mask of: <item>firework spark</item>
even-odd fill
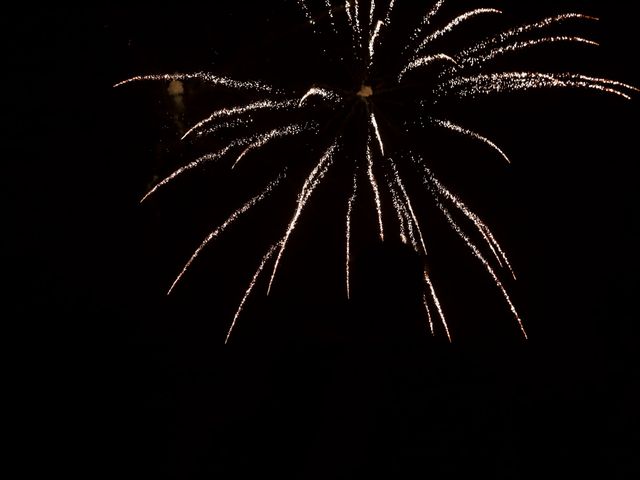
[[[324,154],[307,178],[298,196],[297,207],[294,214],[280,243],[281,244],[273,269],[268,288],[268,292],[270,292],[280,261],[285,250],[289,239],[296,226],[303,209],[307,204],[312,193],[321,182],[333,160],[335,151],[337,147],[337,142],[334,142]]]
[[[510,28],[488,37],[474,40],[457,50],[446,45],[448,36],[464,34],[462,26],[470,21],[481,22],[486,17],[499,15],[502,11],[492,8],[478,8],[461,12],[441,21],[445,0],[434,0],[408,31],[391,27],[397,12],[406,1],[347,0],[343,2],[298,0],[298,5],[321,52],[347,62],[358,72],[352,89],[335,88],[313,81],[292,91],[257,80],[238,80],[205,72],[139,75],[117,83],[116,87],[150,81],[192,81],[240,92],[252,98],[248,102],[215,110],[188,129],[181,139],[196,141],[224,130],[228,138],[217,150],[198,157],[162,179],[143,197],[143,201],[176,178],[209,162],[222,160],[232,154],[236,156],[231,168],[251,152],[257,152],[275,140],[295,141],[307,135],[320,143],[320,130],[326,130],[333,140],[304,179],[283,234],[269,242],[271,246],[260,262],[241,300],[225,339],[229,338],[244,307],[268,264],[273,263],[266,293],[271,291],[289,242],[313,193],[331,172],[345,169],[330,169],[343,155],[346,131],[366,131],[364,143],[348,174],[352,179],[350,191],[346,192],[345,253],[346,296],[351,297],[351,266],[354,206],[360,195],[361,182],[368,182],[371,188],[380,240],[385,239],[387,205],[393,209],[399,238],[414,249],[423,262],[423,302],[430,332],[436,334],[434,320],[438,317],[449,342],[453,338],[430,271],[426,245],[427,232],[421,225],[415,194],[409,192],[408,172],[422,179],[423,192],[430,196],[451,229],[483,267],[503,297],[523,336],[528,337],[523,322],[507,290],[502,274],[515,275],[511,263],[487,224],[437,178],[424,156],[413,153],[412,129],[446,130],[478,142],[490,148],[506,162],[511,160],[494,141],[442,115],[438,118],[426,114],[431,106],[461,99],[473,100],[484,96],[544,89],[578,89],[603,93],[629,99],[640,90],[623,82],[572,72],[520,71],[490,70],[495,59],[534,48],[548,48],[558,44],[597,46],[597,42],[579,36],[544,33],[549,28],[572,21],[593,21],[598,19],[578,13],[564,13]],[[169,289],[171,293],[201,252],[238,219],[268,197],[286,176],[282,173],[260,193],[252,197],[209,234],[191,256]],[[412,116],[405,119],[403,148],[394,152],[394,144],[386,135],[399,126],[391,124],[385,114],[383,97],[405,106]],[[398,42],[388,44],[404,46],[395,54],[400,60],[400,67],[391,69],[384,61],[381,48],[391,35],[399,35]],[[278,123],[260,131],[254,127],[254,115],[259,114]],[[292,120],[283,123],[280,118],[289,114],[305,115],[308,121]],[[342,122],[321,120],[328,110]],[[427,69],[434,75],[420,82],[420,72]],[[343,43],[352,51],[346,55],[340,48]],[[327,42],[327,38],[338,38],[337,45]],[[346,125],[355,123],[359,128],[347,130]],[[323,35],[325,28],[334,32],[331,36]]]
[[[357,198],[358,184],[358,176],[356,171],[353,176],[353,182],[352,193],[348,201],[346,221],[346,229],[345,234],[346,238],[345,243],[346,243],[345,266],[346,286],[347,298],[351,299],[351,280],[350,276],[351,254],[351,224],[353,208]]]
[[[267,197],[280,182],[285,175],[282,175],[268,185],[260,194],[253,197],[241,207],[232,213],[223,224],[218,227],[209,234],[195,251],[189,259],[178,276],[176,278],[167,293],[170,294],[189,268],[193,262],[207,245],[215,239],[241,216]]]

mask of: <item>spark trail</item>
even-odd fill
[[[189,268],[193,262],[208,244],[215,239],[231,225],[242,215],[248,211],[261,201],[265,199],[280,182],[284,178],[284,174],[272,182],[259,194],[253,197],[241,207],[232,213],[223,224],[218,227],[209,234],[195,251],[185,265],[182,270],[176,278],[167,293],[168,295],[171,294],[175,287]]]

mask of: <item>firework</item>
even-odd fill
[[[250,101],[215,110],[188,129],[181,139],[192,141],[214,135],[223,129],[231,134],[219,149],[196,158],[158,182],[142,197],[143,201],[174,179],[207,163],[232,157],[231,169],[247,155],[270,144],[316,134],[319,128],[332,128],[332,139],[302,183],[290,218],[281,237],[271,240],[271,246],[260,262],[241,300],[226,337],[228,342],[240,314],[266,268],[272,265],[266,293],[271,291],[288,244],[308,203],[333,166],[343,157],[348,123],[364,122],[365,135],[358,156],[350,168],[352,188],[346,192],[345,257],[346,296],[351,297],[351,266],[354,206],[368,189],[375,207],[380,241],[391,235],[386,208],[393,208],[399,239],[412,247],[424,262],[423,302],[429,331],[435,335],[437,331],[434,321],[438,318],[449,341],[452,336],[429,269],[428,232],[423,228],[403,174],[421,178],[425,193],[430,197],[448,224],[477,261],[482,265],[504,299],[523,336],[527,336],[523,322],[508,293],[502,275],[507,274],[515,279],[514,269],[503,249],[486,223],[436,177],[424,156],[411,147],[411,128],[448,130],[490,148],[501,159],[511,162],[506,153],[490,139],[459,124],[453,119],[421,114],[420,118],[408,118],[400,126],[408,138],[403,152],[393,152],[385,140],[384,117],[378,97],[392,98],[396,92],[412,92],[411,102],[424,108],[454,100],[542,89],[583,89],[630,99],[638,89],[625,83],[575,72],[505,71],[491,68],[497,58],[560,43],[591,47],[597,46],[596,42],[579,36],[545,34],[546,30],[559,24],[598,20],[579,13],[564,13],[503,30],[462,47],[450,48],[446,41],[449,36],[460,36],[465,24],[499,16],[502,12],[493,8],[477,8],[444,18],[443,9],[446,0],[430,1],[415,24],[407,28],[391,28],[397,12],[407,1],[347,0],[343,2],[298,0],[297,4],[320,53],[353,63],[358,79],[351,90],[317,84],[312,79],[299,90],[291,91],[257,80],[238,80],[206,72],[140,75],[117,83],[116,87],[149,81],[199,81],[215,87],[241,91],[252,97]],[[171,293],[199,254],[242,215],[267,198],[286,179],[283,173],[235,211],[206,237],[191,256],[169,289]],[[392,34],[396,41],[389,43],[399,50],[393,56],[401,63],[390,72],[382,52]],[[275,125],[264,131],[254,126],[253,115],[259,112],[272,116]],[[308,121],[282,123],[281,119],[290,113],[305,114]],[[380,89],[377,79],[381,71],[394,81]],[[343,121],[321,124],[327,110]],[[340,44],[347,45],[349,53],[331,50]],[[325,42],[326,33],[331,33],[337,42]],[[473,230],[480,241],[474,241],[467,229]],[[452,212],[464,219],[463,223],[456,221]],[[352,115],[359,109],[366,115]]]

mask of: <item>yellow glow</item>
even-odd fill
[[[369,97],[373,95],[373,90],[371,86],[365,85],[363,85],[357,93],[357,95],[363,98],[365,98]]]

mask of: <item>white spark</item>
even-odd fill
[[[572,13],[567,13],[545,18],[543,20],[529,24],[525,24],[515,28],[510,29],[492,37],[476,43],[472,46],[460,52],[456,57],[459,58],[464,58],[472,56],[475,53],[494,46],[503,44],[505,41],[533,31],[541,30],[558,23],[573,19],[586,20],[598,20],[597,18],[582,14]]]
[[[391,0],[388,7],[383,20],[379,20],[376,26],[376,31],[374,31],[374,35],[372,35],[369,48],[371,50],[369,54],[372,59],[375,53],[375,48],[380,42],[376,42],[377,38],[382,34],[382,28],[391,25],[391,15],[393,8],[395,4],[395,0]]]
[[[447,208],[439,202],[436,197],[436,203],[447,219],[450,225],[457,234],[461,237],[477,259],[482,263],[487,271],[493,279],[495,284],[499,288],[507,302],[513,315],[516,319],[521,331],[526,339],[528,338],[527,334],[521,319],[506,290],[493,269],[474,243],[467,236],[453,219]]]
[[[345,265],[347,298],[350,299],[350,275],[351,253],[351,223],[353,208],[355,202],[357,198],[357,178],[358,172],[356,171],[353,176],[353,181],[352,194],[348,201],[346,220],[346,256]]]
[[[152,188],[148,191],[140,201],[142,203],[159,189],[172,181],[177,177],[182,174],[206,163],[220,159],[224,156],[231,150],[237,147],[245,146],[258,141],[265,134],[256,134],[251,136],[238,138],[232,141],[223,148],[216,152],[203,155],[186,165],[181,167],[159,182]]]
[[[218,131],[226,129],[230,129],[238,127],[245,127],[253,123],[253,118],[243,118],[241,117],[217,124],[207,129],[203,130],[199,130],[196,134],[197,137],[208,136],[218,132]]]
[[[433,17],[439,12],[441,8],[444,4],[446,0],[438,0],[432,7],[425,15],[422,20],[420,24],[414,31],[409,38],[413,41],[417,40],[421,34],[424,28],[429,25]],[[408,44],[405,48],[405,50],[410,48]]]
[[[426,269],[425,268],[424,274],[425,282],[426,282],[437,310],[442,323],[445,329],[446,334],[450,343],[452,342],[452,338],[449,329],[444,313],[441,306],[431,279]]]
[[[315,21],[312,15],[309,7],[306,0],[298,0],[298,3],[309,23],[312,27],[315,27]]]
[[[271,246],[269,250],[262,259],[250,282],[240,303],[237,309],[225,339],[225,344],[227,343],[234,328],[238,318],[258,279],[266,264],[273,255],[280,244],[280,241]]]
[[[360,21],[359,0],[354,0],[354,10],[355,30],[358,41],[358,48],[359,50],[362,46],[362,37],[363,39]]]
[[[374,113],[371,109],[369,113],[370,121],[371,125],[373,129],[380,148],[381,154],[383,155],[385,154],[383,141],[379,130],[377,121]]]
[[[369,21],[369,27],[370,29],[373,24],[374,20],[374,16],[376,8],[375,0],[370,0],[370,4]]]
[[[434,326],[432,319],[430,310],[426,294],[423,294],[423,304],[425,308],[430,329],[432,337],[433,336],[435,335]]]
[[[298,135],[315,127],[318,125],[312,122],[307,124],[295,124],[280,128],[274,129],[260,136],[243,150],[232,165],[233,169],[241,159],[249,153],[266,145],[276,139],[284,138],[285,137]]]
[[[315,96],[319,96],[333,103],[339,103],[342,101],[342,97],[334,91],[325,88],[317,87],[311,87],[299,101],[299,106],[303,106],[308,98]]]
[[[413,208],[412,203],[396,167],[395,163],[390,160],[390,165],[391,165],[394,176],[395,183],[397,184],[401,191],[404,199],[404,202],[410,214],[417,231],[424,254],[427,255],[427,250],[423,235],[419,223],[418,219]]]
[[[206,154],[200,157],[186,165],[181,167],[159,182],[146,193],[140,201],[141,204],[143,202],[149,197],[155,193],[160,188],[173,181],[176,177],[205,163],[217,160],[222,157],[232,149],[239,146],[245,145],[251,142],[251,137],[245,137],[231,142],[231,143],[217,152]]]
[[[385,24],[380,19],[377,23],[375,28],[371,36],[369,43],[369,67],[373,66],[373,60],[375,52],[375,47],[376,41],[379,35],[381,27]]]
[[[396,216],[398,221],[400,233],[400,238],[403,243],[407,243],[406,231],[405,227],[406,219],[406,213],[404,210],[397,193],[390,179],[386,179],[388,180],[388,187],[392,197],[392,203],[396,212]]]
[[[184,139],[193,132],[206,125],[218,119],[223,118],[242,115],[251,112],[261,110],[270,110],[274,111],[281,110],[289,110],[294,109],[299,105],[297,100],[276,101],[270,100],[260,100],[246,105],[220,109],[215,111],[206,118],[198,122],[183,135],[182,140]]]
[[[352,6],[351,2],[349,0],[345,0],[345,11],[347,15],[348,22],[353,31],[355,31],[355,27],[352,10],[351,11]]]
[[[385,15],[384,22],[382,22],[386,25],[390,25],[391,15],[395,4],[395,0],[391,0],[388,7],[387,11]]]
[[[500,10],[489,8],[480,8],[465,13],[455,18],[444,27],[436,31],[428,36],[422,41],[417,50],[421,50],[429,43],[439,38],[452,31],[454,28],[470,19],[480,15],[489,14],[502,14]]]
[[[297,203],[297,207],[294,214],[282,239],[280,249],[274,265],[268,288],[269,294],[281,259],[286,248],[289,237],[296,227],[298,220],[313,191],[321,182],[328,169],[333,161],[334,153],[337,147],[337,139],[326,151],[305,181],[303,187],[298,196]]]
[[[333,10],[330,0],[325,0],[325,6],[327,10],[329,16],[330,22],[334,32],[337,33],[336,29],[335,28],[335,24]]]
[[[252,90],[266,92],[272,92],[276,91],[273,87],[261,82],[255,81],[240,81],[225,77],[216,76],[206,72],[196,72],[192,73],[155,74],[135,76],[117,83],[114,86],[114,88],[133,82],[148,81],[163,81],[186,80],[190,80],[194,79],[204,81],[216,85],[220,85],[225,87],[243,90]]]
[[[428,117],[428,120],[433,124],[478,140],[483,143],[489,146],[502,156],[501,157],[508,163],[512,163],[511,162],[507,155],[493,142],[487,138],[473,131],[466,129],[447,120],[443,120],[431,117]]]
[[[275,180],[269,183],[265,189],[259,194],[255,196],[248,201],[241,207],[232,213],[225,222],[211,232],[194,252],[172,284],[167,293],[167,295],[171,294],[177,284],[181,279],[194,261],[198,257],[201,252],[210,242],[216,238],[223,232],[241,216],[253,207],[259,202],[265,199],[280,182],[284,178],[285,174],[282,174]]]
[[[431,55],[418,58],[413,60],[406,66],[403,69],[398,76],[398,82],[401,82],[405,74],[412,70],[420,67],[427,66],[439,61],[446,61],[457,65],[457,61],[448,55],[441,53]]]
[[[466,67],[477,67],[495,58],[504,54],[516,52],[540,45],[561,42],[580,43],[593,46],[599,46],[598,42],[575,36],[553,36],[524,41],[517,42],[501,47],[496,48],[491,50],[486,54],[459,60]]]
[[[456,77],[441,84],[436,91],[436,96],[444,96],[452,93],[460,98],[497,93],[525,91],[546,88],[580,88],[596,90],[620,96],[626,99],[631,99],[630,95],[612,87],[617,87],[637,91],[639,90],[627,84],[606,79],[592,77],[576,74],[564,73],[560,74],[533,72],[499,72],[501,73],[485,74],[463,77]]]
[[[356,23],[354,16],[356,16],[352,10],[352,2],[345,0],[345,9],[347,16],[348,22],[351,29],[352,35],[352,44],[355,56],[358,60],[360,57],[360,45],[361,37],[359,31],[359,23]]]
[[[501,267],[504,262],[514,279],[516,279],[515,273],[506,254],[488,226],[455,195],[444,186],[424,163],[421,158],[412,157],[413,161],[422,166],[426,175],[425,179],[425,184],[433,193],[432,184],[439,194],[448,200],[472,222],[487,244]],[[428,181],[432,182],[429,185]]]
[[[374,164],[373,159],[373,155],[371,149],[371,137],[369,133],[366,148],[367,166],[368,164],[367,172],[370,184],[373,190],[379,226],[379,234],[382,241],[384,241],[384,227],[382,215],[382,210],[381,199],[377,181],[373,169]]]

